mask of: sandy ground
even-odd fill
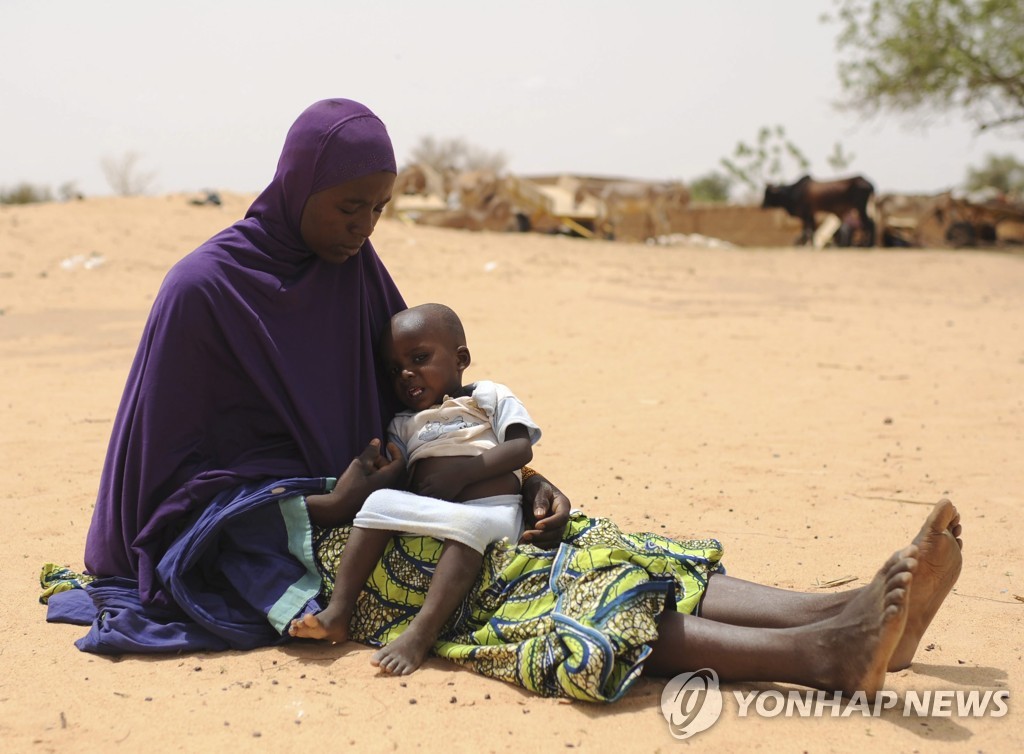
[[[812,591],[837,578],[863,585],[887,554],[909,541],[932,502],[945,495],[957,502],[964,520],[965,563],[960,582],[935,621],[913,668],[888,677],[894,691],[1019,689],[1022,682],[1022,570],[1019,523],[1024,475],[1024,256],[981,252],[913,251],[697,250],[429,229],[384,220],[373,239],[410,303],[438,300],[456,307],[467,323],[474,360],[468,378],[500,378],[520,394],[544,430],[535,463],[589,513],[612,516],[625,527],[722,538],[730,574],[788,588]],[[4,751],[256,751],[355,746],[358,751],[681,751],[659,710],[662,683],[645,679],[621,702],[602,707],[543,699],[435,660],[406,680],[375,676],[365,648],[302,645],[242,653],[104,659],[74,649],[82,627],[47,624],[37,599],[39,566],[49,559],[79,567],[96,485],[117,401],[151,300],[168,266],[242,213],[251,197],[227,197],[224,207],[191,207],[183,195],[0,208],[0,453],[8,481],[0,514],[4,643],[0,647],[0,740]],[[1006,717],[903,717],[898,709],[879,716],[818,719],[739,717],[732,691],[787,689],[764,684],[727,686],[722,719],[690,742],[723,750],[800,751],[1021,751],[1024,739],[1014,698]]]

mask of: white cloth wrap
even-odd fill
[[[355,517],[352,525],[362,528],[394,531],[460,542],[482,553],[490,543],[507,537],[511,544],[517,542],[522,532],[523,524],[521,495],[499,495],[462,502],[452,502],[399,490],[385,489],[372,492]]]

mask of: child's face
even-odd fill
[[[469,364],[469,352],[466,346],[458,346],[446,335],[428,327],[393,329],[383,344],[382,355],[385,368],[398,398],[408,408],[419,411],[441,403],[445,395],[457,395],[462,385],[462,373]]]

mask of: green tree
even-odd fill
[[[811,164],[802,151],[788,138],[782,125],[764,126],[758,132],[756,143],[751,145],[741,141],[737,145],[731,158],[722,158],[721,163],[732,178],[746,186],[752,194],[761,190],[766,184],[785,182],[807,171]]]
[[[1017,0],[835,0],[837,14],[824,17],[827,22],[838,22],[841,28],[836,44],[841,56],[837,69],[845,95],[844,106],[872,112],[888,111],[926,115],[962,111],[982,129],[1009,127],[1024,129],[1024,2]]]
[[[690,181],[688,185],[692,200],[696,202],[717,203],[723,203],[728,201],[734,181],[729,176],[717,171],[711,171]]]
[[[1003,155],[988,154],[983,165],[977,168],[969,167],[964,187],[971,191],[976,191],[993,188],[1006,195],[1017,196],[1024,194],[1024,164],[1011,154]]]
[[[846,152],[840,143],[836,142],[832,152],[826,159],[833,171],[837,173],[847,170],[852,163],[855,157],[854,153]]]

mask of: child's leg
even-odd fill
[[[448,539],[444,545],[422,607],[411,623],[399,637],[375,653],[370,661],[390,674],[403,675],[411,673],[423,663],[445,624],[470,592],[480,572],[483,555],[467,545]]]
[[[359,593],[383,554],[389,541],[396,532],[385,530],[354,527],[342,553],[335,581],[335,586],[328,607],[319,613],[306,615],[293,621],[289,628],[289,634],[301,638],[327,639],[336,642],[348,641],[349,635],[349,626]]]
[[[829,690],[877,692],[882,687],[886,669],[906,625],[913,575],[918,566],[918,548],[912,545],[890,557],[869,585],[855,592],[838,614],[814,624],[784,628],[737,625],[672,612],[664,614],[659,625],[659,636],[645,665],[645,673],[667,677],[705,667],[713,668],[723,681],[764,681],[789,682]]]

